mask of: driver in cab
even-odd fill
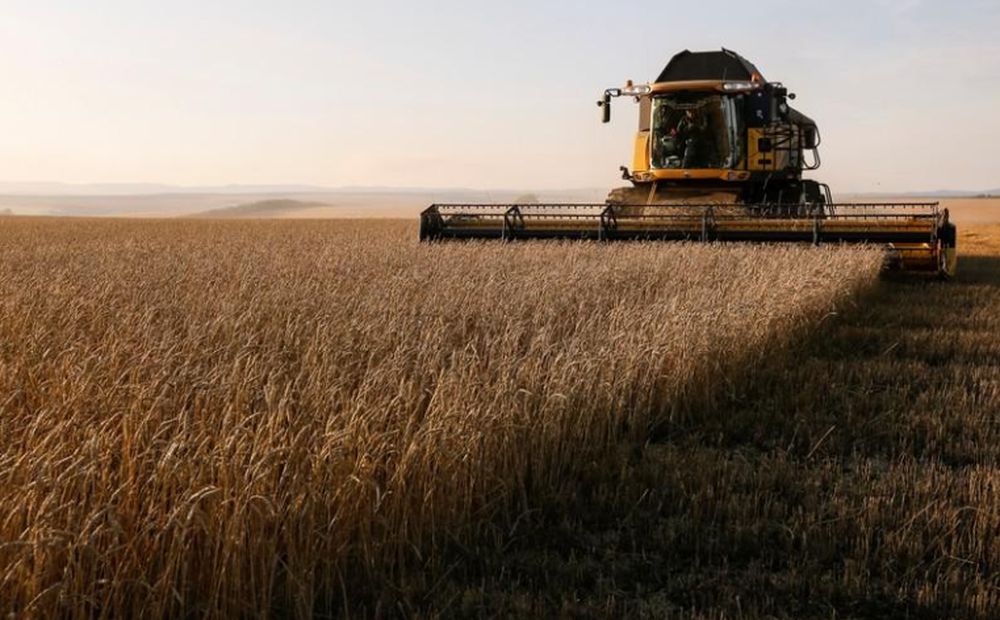
[[[675,127],[669,133],[683,149],[682,168],[688,168],[696,167],[703,151],[702,140],[705,128],[703,121],[695,109],[687,109]]]

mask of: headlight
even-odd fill
[[[725,82],[722,86],[724,91],[744,91],[751,90],[755,89],[758,85],[754,83],[750,82]]]
[[[622,95],[627,96],[633,96],[637,97],[649,94],[651,91],[651,87],[647,84],[643,84],[641,85],[626,85],[621,91]]]

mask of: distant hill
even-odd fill
[[[137,196],[170,195],[227,194],[287,194],[310,193],[334,191],[330,188],[310,185],[280,184],[192,186],[183,186],[155,183],[85,183],[81,184],[49,182],[0,182],[0,194],[14,196]]]
[[[377,194],[381,195],[404,194],[462,195],[477,194],[516,194],[525,191],[514,188],[481,189],[458,187],[357,186],[328,186],[297,184],[243,184],[186,186],[157,183],[88,183],[26,182],[0,182],[0,196],[63,197],[111,197],[221,195],[287,195],[296,196],[323,194]],[[555,193],[562,194],[590,194],[596,191],[606,194],[607,188],[567,188],[559,190],[535,190],[539,195]]]
[[[326,206],[326,203],[316,202],[311,202],[289,199],[269,199],[227,207],[213,209],[193,214],[186,217],[227,219],[244,218],[273,218],[300,212],[303,210]]]

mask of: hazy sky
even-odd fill
[[[509,188],[607,187],[617,183],[617,165],[629,164],[636,111],[631,101],[619,100],[612,126],[601,125],[595,101],[605,87],[653,78],[676,50],[731,48],[753,60],[769,80],[783,81],[798,97],[795,105],[819,123],[823,136],[823,168],[815,174],[841,191],[1000,187],[1000,0],[924,1],[919,0],[702,2],[453,2],[305,1],[4,1],[0,6],[0,181],[155,182],[189,185],[243,183]]]

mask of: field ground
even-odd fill
[[[120,611],[310,614],[327,603],[358,615],[581,617],[996,617],[1000,608],[1000,270],[1000,224],[966,224],[960,204],[960,274],[954,282],[886,278],[838,317],[821,312],[864,279],[860,274],[834,286],[832,260],[780,275],[782,262],[692,248],[690,257],[641,249],[573,258],[557,246],[533,256],[502,248],[446,246],[433,256],[411,250],[412,224],[349,223],[339,239],[324,237],[333,224],[72,222],[66,225],[0,221],[4,259],[0,272],[0,414],[0,590],[13,608],[84,615],[100,609]],[[689,357],[699,388],[670,392],[677,403],[643,444],[601,414],[629,402],[637,429],[657,395],[644,388],[644,368],[662,379],[664,351],[685,352],[694,341],[708,357]],[[754,335],[755,354],[739,348],[752,332],[714,304],[726,299],[772,327],[786,321],[797,347]],[[428,386],[412,379],[413,359],[437,368],[454,400],[419,397]],[[664,287],[682,293],[667,314],[638,314]],[[664,274],[682,264],[715,266],[679,287]],[[618,384],[602,365],[608,358],[637,374]],[[508,399],[511,387],[534,376],[544,376],[537,388]],[[334,423],[316,411],[365,403]],[[366,226],[394,230],[375,247]],[[608,329],[607,317],[630,317],[629,329]],[[568,282],[553,266],[576,260]],[[754,284],[749,291],[732,278],[741,268]],[[621,303],[599,293],[616,281]],[[375,347],[380,355],[359,358],[356,348]],[[458,333],[439,329],[459,315]],[[336,351],[314,345],[348,341]],[[364,571],[331,576],[351,565]],[[475,514],[472,532],[459,525]],[[557,355],[571,341],[574,356]],[[489,336],[504,344],[491,352]]]

